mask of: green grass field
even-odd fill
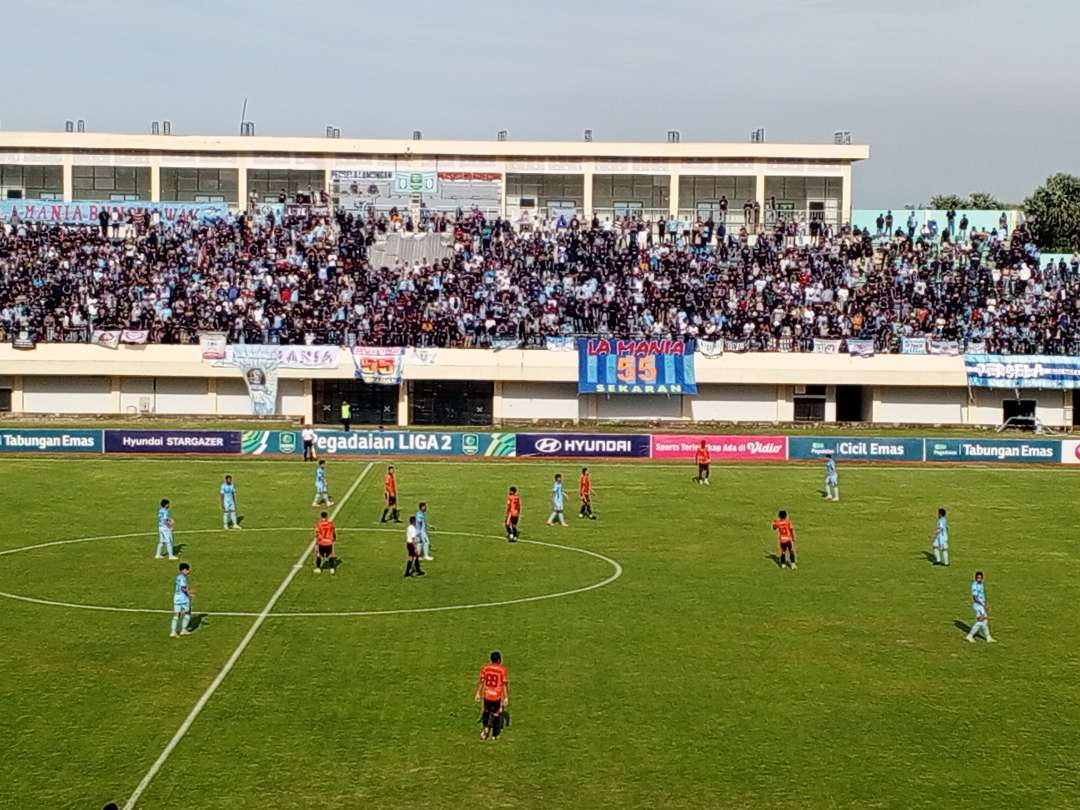
[[[429,501],[434,557],[423,579],[403,580],[403,531],[379,526],[383,462],[329,460],[330,487],[339,499],[357,483],[339,513],[341,567],[335,577],[299,570],[137,802],[139,808],[533,808],[1080,807],[1080,632],[1077,628],[1076,475],[1061,469],[841,466],[841,503],[822,501],[820,466],[714,467],[711,487],[693,485],[690,466],[592,464],[598,522],[580,521],[571,496],[567,529],[545,527],[551,476],[561,470],[574,494],[579,463],[397,462],[403,504]],[[110,800],[125,804],[291,572],[310,537],[313,469],[297,461],[93,460],[0,460],[5,485],[0,507],[0,740],[0,808],[98,808]],[[182,558],[192,563],[197,627],[187,639],[168,638],[174,563],[154,560],[156,501],[171,497]],[[496,647],[510,670],[512,725],[497,742],[481,743],[473,694],[478,669]],[[971,574],[984,569],[996,644],[965,644]],[[770,521],[783,506],[798,529],[799,570],[778,569]],[[505,490],[514,483],[524,495],[523,538],[583,550],[505,541],[501,529]],[[216,488],[226,470],[236,476],[245,531],[221,532]],[[950,509],[952,567],[936,568],[926,559],[936,507]],[[94,539],[9,553],[22,547],[78,538]]]

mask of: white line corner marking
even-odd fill
[[[299,558],[260,612],[245,635],[230,656],[223,667],[197,702],[157,759],[144,776],[124,806],[124,810],[132,810],[142,795],[190,728],[212,696],[221,685],[277,603],[313,550],[315,542],[313,538]],[[338,502],[331,515],[331,519],[335,518],[351,497],[361,482],[373,467],[375,462],[369,462],[362,472],[358,475],[342,499]]]

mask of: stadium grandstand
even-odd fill
[[[1071,393],[1041,392],[1041,398],[981,401],[966,387],[960,354],[1071,355],[1080,351],[1073,304],[1080,292],[1078,257],[1045,261],[1017,211],[978,227],[932,212],[878,213],[871,227],[851,223],[851,164],[869,154],[866,146],[365,141],[7,133],[0,142],[4,192],[0,258],[0,331],[4,340],[0,406],[16,412],[245,413],[242,388],[231,405],[213,389],[240,384],[236,369],[211,372],[199,365],[177,375],[174,355],[147,353],[146,343],[196,347],[209,334],[229,345],[319,346],[467,350],[457,369],[420,362],[399,389],[367,382],[347,358],[314,376],[283,370],[282,391],[269,411],[318,421],[341,399],[352,399],[363,421],[403,424],[487,423],[513,419],[653,419],[745,421],[867,421],[996,424],[1018,416],[1054,425],[1072,424]],[[577,373],[557,350],[585,338],[684,342],[703,355],[698,398],[675,388],[646,389],[628,405],[602,386],[583,398],[570,386]],[[65,356],[82,372],[83,392],[44,359],[52,343],[66,344]],[[95,347],[138,344],[142,363],[135,374]],[[555,360],[524,359],[509,373],[499,352],[543,350]],[[745,353],[768,353],[770,359],[739,366]],[[794,354],[817,354],[818,368]],[[79,355],[78,343],[96,345],[91,354]]]

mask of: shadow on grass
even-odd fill
[[[929,551],[924,550],[921,552],[921,555],[924,559],[932,564],[937,564],[936,559],[933,553]]]
[[[207,620],[207,614],[200,614],[192,613],[188,627],[189,632],[194,632],[204,624]]]
[[[187,544],[185,543],[174,543],[173,548],[173,554],[178,557],[181,556]]]
[[[769,553],[765,555],[766,559],[772,560],[777,568],[781,567],[781,559],[777,554],[773,553]]]
[[[965,635],[969,633],[971,629],[971,625],[960,620],[955,620],[953,623],[954,627],[962,631]]]

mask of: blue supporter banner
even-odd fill
[[[241,431],[161,430],[137,430],[109,429],[104,431],[104,449],[106,453],[198,454],[239,454],[241,450]]]
[[[1053,440],[994,440],[972,439],[926,439],[926,461],[1004,462],[1059,463],[1061,459],[1061,442]]]
[[[788,459],[822,459],[827,454],[832,454],[836,459],[917,462],[924,461],[924,439],[879,437],[856,438],[834,437],[809,437],[791,436],[788,441]]]
[[[973,387],[1015,389],[1020,388],[1049,389],[1071,389],[1080,388],[1080,358],[1065,356],[966,354],[964,359],[968,385]]]
[[[579,376],[578,393],[657,394],[696,394],[694,341],[668,340],[641,340],[583,339],[578,340]]]
[[[157,210],[162,224],[167,226],[177,223],[183,214],[188,220],[209,221],[225,218],[230,214],[227,203],[188,203],[139,201],[109,202],[74,201],[70,202],[26,199],[13,200],[0,200],[0,221],[9,222],[16,217],[22,221],[53,224],[66,224],[99,226],[99,215],[104,209],[109,212],[113,223],[125,224],[129,213],[140,211],[148,215]]]
[[[102,453],[102,431],[82,429],[63,430],[57,429],[9,429],[0,431],[0,453],[50,454],[55,453]]]

